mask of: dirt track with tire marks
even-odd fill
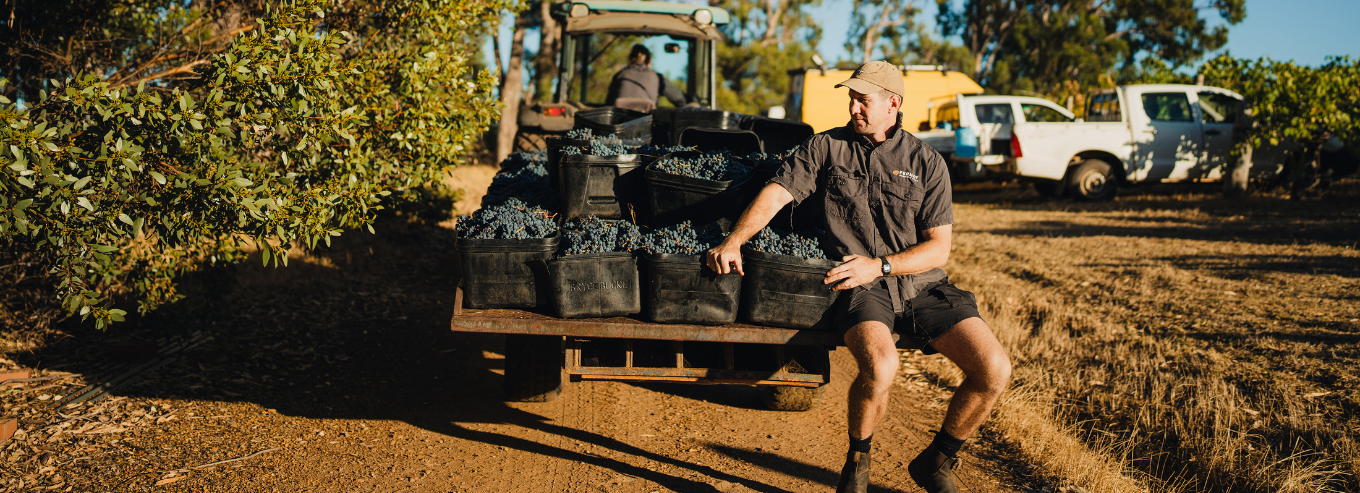
[[[377,235],[344,235],[331,249],[292,259],[287,269],[262,268],[257,261],[236,267],[226,292],[196,286],[186,302],[108,333],[82,332],[39,353],[10,356],[29,368],[66,363],[62,371],[83,372],[105,359],[107,342],[161,337],[183,329],[210,332],[214,338],[99,405],[128,410],[158,406],[155,415],[175,418],[127,423],[126,431],[92,436],[35,432],[1,447],[13,476],[25,480],[23,490],[57,485],[77,491],[220,491],[713,492],[831,492],[846,448],[844,398],[855,367],[844,348],[832,354],[832,383],[818,407],[808,412],[768,411],[754,387],[582,382],[569,384],[559,399],[545,403],[502,402],[504,337],[481,334],[455,334],[449,330],[454,266],[451,230],[432,226],[401,226],[393,222]],[[903,469],[938,425],[948,391],[930,384],[920,375],[903,375],[893,395],[892,414],[875,438],[875,492],[917,492]],[[1018,470],[983,439],[969,449],[989,459],[966,458],[962,475],[969,492],[1010,491],[1029,481],[1017,474],[1002,479],[1012,486],[998,488],[993,473]],[[245,456],[271,450],[247,460],[171,474],[177,470]],[[33,415],[20,425],[29,429],[60,417]]]

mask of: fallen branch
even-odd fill
[[[274,447],[257,452],[246,456],[214,462],[197,466],[190,467],[174,470],[165,474],[168,475],[172,475],[186,473],[191,471],[220,465],[249,459],[269,452],[275,451],[281,449],[278,447]]]

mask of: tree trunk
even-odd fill
[[[535,79],[534,84],[535,90],[534,99],[541,102],[551,101],[553,99],[552,86],[557,74],[557,57],[561,47],[560,28],[555,20],[551,15],[552,2],[542,1],[540,5],[539,15],[542,22],[540,32],[540,38],[539,49],[534,61],[535,65]]]
[[[1252,166],[1252,147],[1249,140],[1238,145],[1237,152],[1233,153],[1235,158],[1230,164],[1224,175],[1224,196],[1228,198],[1237,198],[1247,195],[1249,177]]]
[[[502,82],[500,97],[502,109],[497,138],[497,163],[503,162],[513,150],[515,136],[518,130],[517,119],[524,86],[523,76],[524,70],[524,39],[528,23],[527,13],[522,13],[516,16],[510,49],[510,56],[505,68],[505,76]]]

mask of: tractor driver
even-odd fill
[[[630,64],[614,75],[608,92],[607,105],[645,112],[649,112],[656,108],[659,98],[663,95],[674,105],[678,107],[687,104],[684,93],[651,68],[651,52],[642,44],[634,44],[629,55]]]
[[[848,399],[849,449],[836,492],[866,492],[869,481],[871,438],[889,410],[889,391],[900,366],[892,332],[921,346],[926,353],[942,353],[966,374],[951,400],[941,427],[932,441],[907,467],[911,478],[928,492],[955,492],[952,472],[960,449],[990,413],[1009,380],[1011,367],[1007,354],[979,314],[974,295],[951,284],[942,267],[947,262],[952,240],[952,193],[946,165],[940,155],[901,127],[900,107],[904,90],[902,74],[888,62],[874,61],[862,65],[851,78],[835,86],[849,88],[849,124],[813,136],[791,155],[743,214],[723,243],[707,252],[707,265],[718,273],[743,272],[740,246],[761,230],[785,204],[818,196],[828,232],[824,245],[831,257],[845,262],[827,272],[824,282],[842,293],[833,307],[835,323],[858,366],[858,375],[850,387]]]

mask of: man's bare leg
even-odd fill
[[[886,416],[891,385],[899,367],[899,357],[893,342],[890,329],[883,323],[875,321],[864,321],[850,328],[843,339],[857,362],[858,374],[851,385],[847,402],[850,440],[850,447],[837,489],[837,493],[863,493],[868,491],[870,460],[869,454],[870,439],[876,427]]]
[[[988,327],[980,318],[969,318],[955,325],[929,344],[961,369],[965,377],[950,401],[940,433],[928,448],[909,465],[908,469],[913,479],[929,493],[953,492],[952,468],[956,460],[954,456],[962,442],[972,436],[986,419],[1009,381],[1011,368],[1008,356]]]
[[[886,416],[891,385],[900,365],[899,356],[893,341],[890,329],[881,322],[867,321],[851,327],[844,336],[845,344],[857,361],[858,373],[849,390],[848,407],[849,435],[855,439],[864,439],[870,437],[877,426]]]

